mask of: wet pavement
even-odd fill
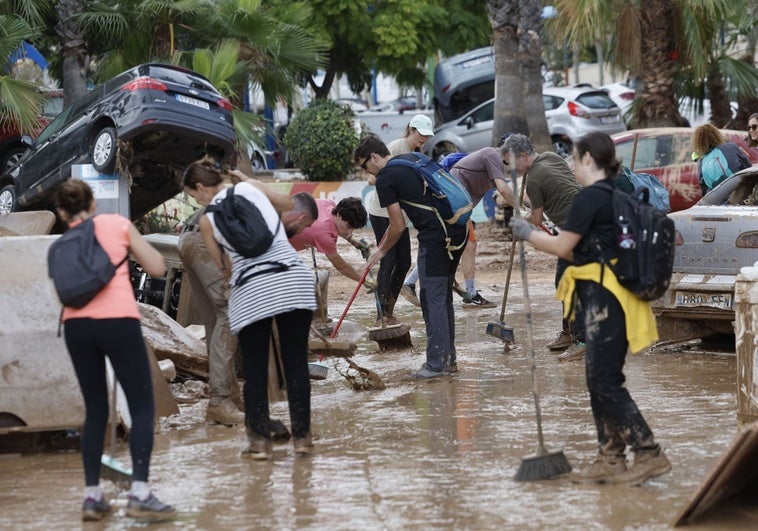
[[[567,478],[522,483],[512,480],[522,458],[536,451],[537,439],[523,298],[518,274],[515,270],[505,322],[515,328],[516,344],[507,352],[500,341],[485,334],[487,321],[499,321],[499,309],[456,309],[459,375],[435,382],[415,382],[407,376],[424,361],[421,310],[401,301],[395,314],[412,328],[414,351],[381,353],[362,331],[373,324],[373,297],[360,294],[339,337],[359,340],[354,362],[378,373],[387,385],[386,390],[354,392],[337,370],[347,370],[344,359],[324,358],[331,371],[325,381],[313,381],[313,426],[315,453],[309,457],[294,457],[291,444],[276,445],[271,462],[255,462],[239,458],[244,445],[244,428],[204,424],[205,399],[181,405],[181,415],[162,420],[153,455],[151,483],[158,497],[179,509],[179,520],[150,528],[213,529],[477,529],[552,528],[663,529],[669,525],[737,433],[735,388],[736,364],[733,348],[712,352],[696,342],[628,357],[626,372],[631,393],[673,464],[672,472],[638,487],[572,484]],[[126,530],[136,522],[117,513],[100,524],[81,524],[80,511],[83,476],[78,452],[0,455],[0,529],[34,529],[95,527]],[[561,449],[575,468],[594,458],[595,431],[590,412],[582,362],[560,362],[544,348],[560,327],[559,303],[553,298],[552,272],[529,277],[545,442],[550,449]],[[338,317],[354,285],[334,280],[330,289],[330,315]],[[487,298],[498,299],[502,272],[481,275],[481,289]],[[286,403],[272,404],[273,414],[287,420]],[[116,457],[128,463],[127,447],[121,442]],[[112,499],[118,494],[112,484],[104,483]]]

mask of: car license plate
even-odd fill
[[[600,122],[604,124],[618,123],[619,121],[619,117],[617,116],[609,116],[605,117],[600,117]]]
[[[704,306],[725,309],[732,309],[732,293],[701,293],[676,291],[675,305],[678,307],[693,307]]]
[[[181,102],[188,104],[208,110],[211,108],[208,103],[204,101],[193,98],[180,94],[176,94],[176,99]]]

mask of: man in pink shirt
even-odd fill
[[[342,258],[337,249],[337,239],[341,236],[355,246],[361,246],[351,241],[354,230],[364,227],[367,221],[367,213],[360,199],[353,197],[342,199],[337,205],[333,200],[321,199],[316,200],[318,211],[318,218],[312,225],[293,237],[289,238],[291,244],[298,252],[307,248],[314,248],[326,256],[334,267],[341,273],[352,280],[359,281],[362,275],[351,265]],[[366,280],[367,287],[371,288],[373,284],[370,280]]]

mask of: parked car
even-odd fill
[[[601,86],[600,89],[608,93],[609,97],[614,101],[621,110],[624,121],[628,124],[630,120],[627,114],[635,98],[635,88],[628,84],[621,82],[617,82]]]
[[[573,143],[586,134],[593,131],[601,131],[611,134],[626,130],[620,110],[606,92],[589,86],[576,86],[572,87],[543,87],[543,96],[547,124],[555,152],[565,158],[571,154]],[[494,98],[475,108],[460,118],[444,124],[435,130],[435,136],[430,139],[424,147],[424,151],[435,159],[452,152],[470,152],[491,145],[494,114]]]
[[[0,121],[0,173],[4,173],[19,161],[23,155],[29,148],[29,143],[25,142],[24,137],[17,128],[5,121]],[[50,120],[58,114],[62,108],[63,100],[63,92],[59,90],[46,90],[45,93],[48,97],[44,103],[38,117],[39,123],[39,127],[32,133],[36,136],[48,125]]]
[[[692,144],[693,128],[650,128],[628,131],[612,135],[616,148],[616,154],[623,164],[638,172],[650,173],[659,179],[669,191],[671,210],[673,212],[689,208],[701,198],[701,192],[698,182],[697,162],[692,159]],[[733,130],[721,130],[726,139],[742,147],[748,154],[748,158],[752,164],[758,163],[758,150],[748,147],[744,140],[745,132]]]
[[[50,208],[50,197],[60,183],[71,177],[71,165],[91,163],[99,173],[113,174],[118,164],[118,174],[130,180],[130,205],[132,218],[137,218],[176,194],[180,191],[179,177],[187,164],[210,152],[225,162],[232,154],[235,140],[231,104],[203,77],[189,70],[171,65],[144,64],[132,68],[95,88],[56,117],[41,133],[30,149],[10,171],[0,175],[0,212],[19,209]]]
[[[758,165],[733,175],[709,192],[692,207],[669,215],[674,221],[676,229],[676,250],[671,284],[664,296],[653,303],[654,314],[661,320],[666,320],[666,326],[658,326],[666,335],[705,336],[718,332],[733,333],[735,280],[740,268],[753,265],[758,255]]]

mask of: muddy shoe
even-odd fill
[[[291,438],[291,434],[287,428],[281,420],[277,419],[271,418],[269,427],[272,441],[276,443],[282,443],[287,441]]]
[[[312,440],[311,432],[309,430],[305,437],[299,438],[294,438],[294,452],[299,455],[307,455],[313,453],[314,447]]]
[[[450,375],[450,372],[445,370],[441,371],[437,371],[430,369],[425,362],[417,372],[411,374],[411,378],[416,379],[425,379],[425,380],[448,376]]]
[[[147,520],[154,522],[169,520],[177,516],[176,510],[171,506],[160,501],[151,492],[146,500],[141,500],[135,496],[129,496],[126,512],[127,516],[143,520]]]
[[[415,285],[403,285],[400,292],[400,295],[413,305],[420,307],[420,301],[416,293]]]
[[[616,478],[617,483],[624,483],[630,485],[638,485],[652,478],[666,473],[670,471],[672,467],[671,463],[660,447],[654,450],[642,450],[635,453],[633,466],[623,474]]]
[[[241,452],[241,457],[256,460],[267,460],[271,458],[272,452],[272,443],[271,439],[262,436],[254,433],[252,431],[248,431],[249,446]]]
[[[556,337],[553,341],[546,346],[549,350],[554,351],[564,350],[572,345],[572,339],[570,334],[565,331],[561,331]]]
[[[584,359],[586,351],[586,347],[585,343],[575,342],[564,351],[564,352],[557,356],[558,361],[575,361]]]
[[[213,404],[209,404],[206,410],[205,418],[207,422],[223,424],[229,426],[244,423],[245,416],[230,399],[225,399]]]
[[[614,483],[626,470],[625,460],[623,456],[609,456],[599,455],[592,464],[582,470],[569,473],[570,480],[575,483]]]
[[[111,511],[111,507],[104,499],[96,500],[92,498],[88,498],[84,500],[82,510],[82,521],[98,521],[102,519]]]
[[[463,303],[464,307],[494,308],[497,305],[481,296],[481,295],[478,291],[474,296],[466,295],[463,299]]]

